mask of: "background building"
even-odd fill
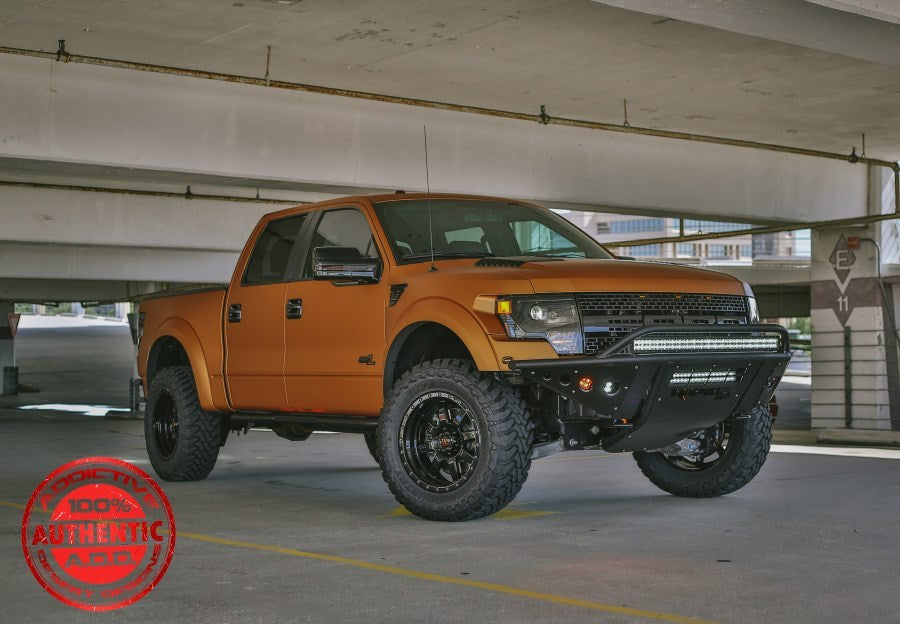
[[[681,220],[676,218],[650,217],[569,211],[563,215],[616,254],[644,259],[663,259],[704,264],[750,264],[754,261],[795,261],[799,259],[808,259],[810,254],[809,230],[752,235],[748,234],[721,239],[641,245],[616,246],[616,242],[647,238],[679,237],[682,227]],[[721,232],[752,228],[744,223],[691,219],[683,219],[683,231],[685,235]]]

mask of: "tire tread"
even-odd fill
[[[503,385],[490,375],[480,373],[470,361],[455,359],[439,359],[419,364],[408,371],[400,378],[388,396],[379,422],[378,437],[382,475],[397,500],[413,513],[425,519],[447,521],[464,521],[488,516],[505,507],[519,492],[527,477],[531,462],[530,455],[533,442],[533,426],[522,398],[513,388]],[[383,450],[391,443],[389,428],[400,424],[394,420],[402,414],[402,405],[398,411],[397,402],[404,391],[413,385],[436,375],[469,389],[478,402],[488,422],[494,465],[488,467],[481,484],[467,497],[445,506],[435,505],[424,490],[421,495],[407,485],[408,478],[400,465],[395,465]]]
[[[751,481],[760,471],[767,458],[772,438],[772,419],[767,407],[758,406],[748,414],[749,418],[734,420],[729,437],[729,445],[721,463],[706,470],[693,472],[680,470],[667,462],[660,453],[639,452],[633,454],[642,473],[659,488],[676,496],[698,498],[716,497],[736,491]]]
[[[145,439],[149,457],[156,473],[165,481],[193,481],[205,479],[214,468],[221,443],[221,417],[205,412],[200,405],[193,376],[190,368],[183,366],[165,368],[157,374],[150,387],[145,418]],[[175,400],[179,421],[178,441],[173,457],[165,460],[154,446],[152,427],[152,411],[159,393],[167,389]]]

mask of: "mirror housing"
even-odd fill
[[[314,268],[314,280],[352,280],[358,283],[374,283],[379,281],[381,268],[380,260],[376,258],[363,258],[358,249],[351,247],[317,247],[313,249],[312,257]]]

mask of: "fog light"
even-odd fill
[[[619,390],[621,386],[617,381],[611,380],[610,381],[606,381],[602,389],[605,394],[609,396],[615,395]]]
[[[578,384],[579,388],[584,392],[589,392],[593,386],[593,382],[591,378],[587,377],[583,377],[579,379]]]

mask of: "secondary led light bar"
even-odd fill
[[[674,372],[669,382],[672,385],[720,384],[727,383],[733,383],[738,381],[738,371],[731,369],[719,370],[721,369],[711,369],[707,370],[696,370],[684,372]]]
[[[635,354],[654,353],[707,352],[779,352],[781,348],[781,339],[777,336],[723,336],[703,335],[649,334],[635,339],[632,344],[632,349]]]

